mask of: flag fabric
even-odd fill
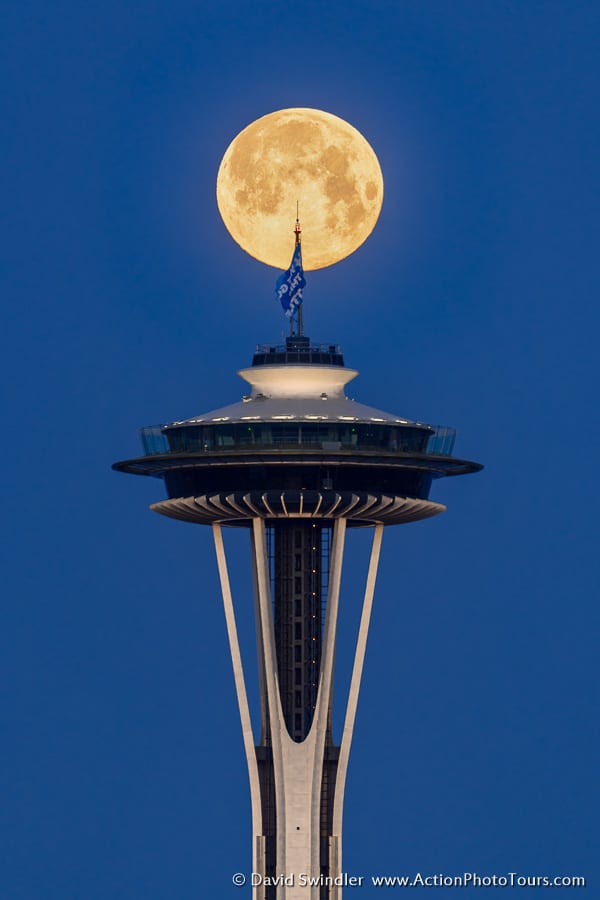
[[[301,246],[299,242],[295,248],[291,263],[290,268],[277,279],[276,286],[277,297],[281,303],[287,317],[291,318],[294,314],[302,302],[302,290],[306,283],[304,276],[302,265],[301,250]]]

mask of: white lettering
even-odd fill
[[[251,884],[253,887],[262,885],[273,886],[294,886],[294,875],[292,874],[287,876],[283,873],[276,876],[263,876],[259,873],[252,873],[251,880]]]

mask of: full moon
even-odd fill
[[[349,123],[327,112],[308,108],[291,108],[270,113],[250,124],[236,136],[224,154],[217,176],[217,204],[226,227],[233,239],[250,255],[262,262],[280,269],[288,269],[294,249],[294,227],[297,201],[302,231],[302,253],[304,270],[313,270],[332,265],[354,252],[368,237],[376,224],[383,201],[383,178],[376,155],[366,139]]]

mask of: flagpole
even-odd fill
[[[303,272],[301,253],[301,227],[299,217],[299,205],[297,201],[297,215],[294,229],[295,239],[295,247],[290,267],[278,277],[276,284],[276,296],[290,321],[290,339],[296,335],[303,338],[302,291],[306,283]]]
[[[297,201],[297,213],[295,226],[294,230],[295,234],[295,243],[296,247],[300,245],[301,241],[301,228],[299,218],[299,201]],[[303,336],[303,326],[302,303],[300,303],[297,310],[298,332],[298,336]]]

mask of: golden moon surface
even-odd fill
[[[217,204],[226,227],[233,238],[247,253],[262,262],[281,269],[288,269],[294,249],[294,228],[297,200],[302,231],[302,253],[304,270],[312,270],[329,266],[350,255],[366,240],[376,224],[383,201],[383,178],[376,155],[366,139],[349,123],[327,112],[306,108],[291,108],[274,112],[256,120],[237,135],[224,154],[217,177]]]

